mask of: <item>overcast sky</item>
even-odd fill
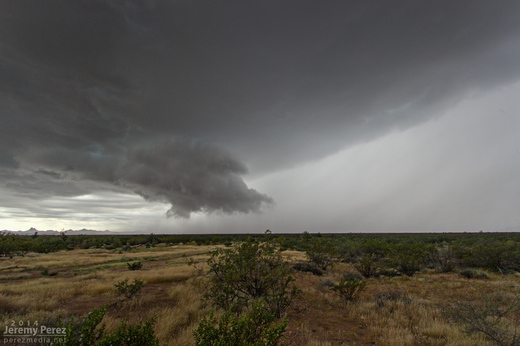
[[[229,1],[163,0],[152,1],[66,0],[0,1],[0,229],[94,229],[98,230],[183,233],[264,232],[407,232],[520,231],[520,1],[439,0],[435,1]]]

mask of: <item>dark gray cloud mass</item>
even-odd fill
[[[488,91],[520,79],[520,2],[514,1],[246,1],[16,1],[0,0],[0,186],[34,198],[51,195],[73,196],[97,189],[134,192],[150,200],[171,203],[170,215],[188,218],[192,212],[256,212],[273,199],[247,186],[243,179],[249,168],[254,175],[280,170],[329,155],[347,146],[372,139],[391,130],[406,128],[423,122],[475,92]]]

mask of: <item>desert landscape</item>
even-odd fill
[[[57,327],[66,325],[74,314],[76,327],[95,309],[106,309],[98,328],[105,326],[104,335],[112,335],[125,320],[129,326],[144,326],[148,320],[152,326],[154,338],[161,345],[195,345],[194,333],[203,319],[207,319],[213,310],[217,321],[225,312],[208,293],[216,283],[215,277],[227,268],[215,265],[224,262],[225,256],[245,256],[241,251],[254,249],[253,259],[257,267],[265,260],[270,261],[280,255],[283,278],[288,278],[287,287],[296,286],[297,290],[270,325],[288,321],[281,337],[272,343],[266,342],[257,344],[323,345],[513,345],[517,343],[520,277],[512,267],[518,265],[517,234],[355,235],[327,235],[302,233],[298,235],[256,235],[192,236],[194,240],[187,243],[175,242],[175,236],[34,236],[4,235],[1,239],[3,254],[0,264],[0,307],[4,325],[37,322],[41,325]],[[6,252],[6,244],[22,243],[42,246],[58,241],[64,243],[67,249],[47,252],[19,251]],[[261,271],[256,277],[265,281],[273,279]],[[252,305],[248,303],[236,316],[245,315]],[[243,268],[230,262],[238,276]],[[497,259],[500,267],[484,267]],[[270,255],[265,250],[268,245],[275,251]],[[5,342],[7,329],[2,329],[2,337]],[[80,241],[84,248],[72,245]],[[479,257],[469,256],[470,250]],[[88,243],[99,244],[86,248]],[[480,267],[470,267],[471,262]]]

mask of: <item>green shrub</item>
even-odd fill
[[[217,322],[212,310],[208,318],[204,318],[194,332],[195,345],[206,346],[227,346],[231,345],[236,346],[262,345],[273,346],[278,345],[288,324],[287,318],[276,324],[274,314],[267,312],[267,307],[262,305],[258,300],[253,303],[252,311],[245,313],[239,317],[234,314],[232,310],[227,310]]]
[[[444,246],[436,249],[434,256],[434,260],[440,272],[446,273],[451,272],[458,266],[459,262],[454,250],[451,246]]]
[[[105,329],[105,323],[98,327],[106,312],[106,305],[99,309],[95,308],[80,322],[75,322],[75,316],[72,316],[68,323],[64,324],[60,321],[58,323],[58,327],[66,327],[64,341],[56,343],[56,345],[73,346],[95,345],[101,338]]]
[[[426,247],[421,244],[399,244],[391,247],[392,250],[390,254],[390,266],[398,270],[401,274],[411,276],[425,267],[424,263],[428,255]]]
[[[136,279],[135,278],[131,284],[128,283],[129,279],[124,279],[126,280],[121,281],[114,285],[117,290],[119,294],[130,300],[130,299],[134,298],[135,295],[138,294],[144,285],[144,281],[142,280]]]
[[[153,326],[157,317],[153,317],[143,323],[141,322],[134,326],[128,324],[128,318],[125,319],[114,333],[109,335],[105,335],[102,340],[97,344],[100,346],[127,345],[125,346],[140,346],[144,345],[149,346],[158,346],[159,342],[154,333]]]
[[[369,278],[376,275],[378,267],[378,258],[376,255],[372,254],[364,254],[358,262],[354,264],[354,266],[365,278]]]
[[[142,263],[139,261],[131,263],[127,263],[127,266],[129,270],[140,270],[142,267]]]
[[[296,262],[292,267],[293,269],[304,272],[309,272],[313,274],[313,275],[322,276],[323,272],[317,265],[313,263],[303,262]]]
[[[153,325],[156,321],[155,316],[144,323],[141,322],[134,326],[128,324],[127,319],[125,319],[114,333],[110,334],[105,334],[105,324],[99,326],[106,312],[106,305],[99,309],[95,308],[80,322],[76,322],[73,315],[66,325],[59,321],[58,326],[65,329],[65,337],[60,341],[55,342],[54,345],[71,346],[85,346],[89,345],[102,346],[120,345],[133,346],[140,346],[144,345],[159,346],[158,340],[153,331]]]
[[[474,267],[483,268],[502,273],[512,273],[510,272],[520,271],[520,243],[511,241],[497,241],[490,244],[480,244],[466,249],[464,256],[464,264],[469,267]]]
[[[339,294],[342,299],[346,301],[350,301],[353,300],[362,292],[366,285],[366,281],[355,278],[353,277],[347,276],[342,278],[338,284],[334,284],[331,289]]]
[[[250,305],[255,299],[263,299],[269,312],[279,317],[291,303],[294,298],[299,295],[300,291],[297,287],[290,284],[295,280],[289,275],[290,269],[272,242],[258,243],[250,240],[230,249],[218,249],[212,252],[207,262],[209,266],[210,281],[209,288],[204,297],[215,305],[225,310],[231,309],[237,312]]]
[[[314,263],[321,269],[325,271],[329,267],[333,265],[336,259],[335,258],[336,249],[334,245],[325,238],[314,238],[308,243],[306,250],[306,254],[309,261]]]

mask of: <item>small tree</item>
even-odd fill
[[[295,280],[289,275],[290,269],[272,242],[259,243],[250,240],[230,249],[218,249],[212,252],[207,262],[209,266],[210,282],[209,288],[205,295],[206,299],[212,301],[214,305],[226,310],[230,309],[235,312],[239,312],[257,299],[261,299],[270,313],[274,313],[278,318],[300,292],[297,287],[290,284]]]

